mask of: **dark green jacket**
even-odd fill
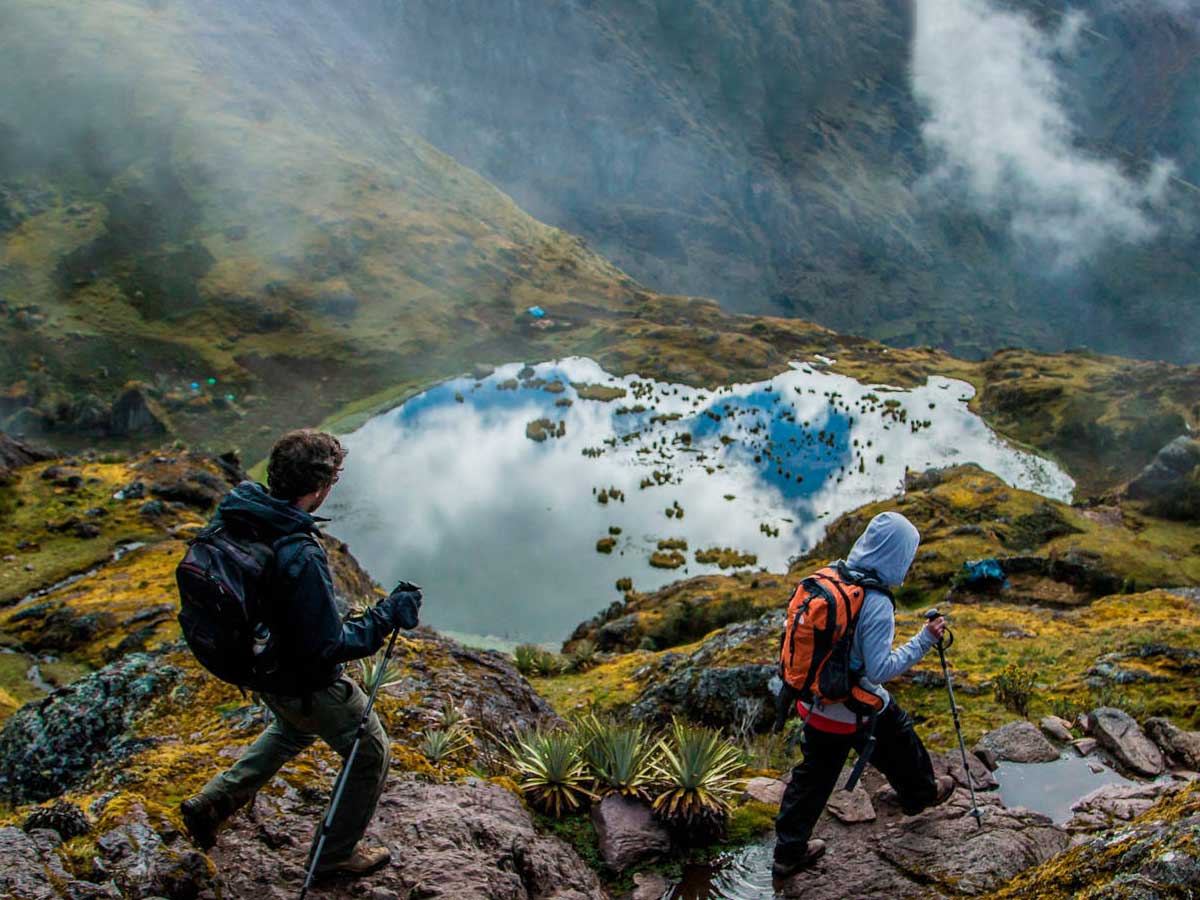
[[[365,615],[343,621],[337,607],[326,553],[316,537],[321,519],[269,494],[262,485],[245,480],[223,498],[209,526],[224,526],[234,535],[252,534],[257,540],[278,545],[272,599],[275,610],[272,626],[281,646],[282,664],[276,680],[266,692],[286,696],[299,696],[330,686],[341,674],[345,662],[372,655],[379,650],[392,630],[381,612],[372,607]]]

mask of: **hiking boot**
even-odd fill
[[[351,856],[342,861],[318,868],[316,876],[320,878],[328,878],[339,876],[360,877],[376,871],[391,862],[391,851],[385,847],[368,847],[356,846]]]
[[[186,830],[194,843],[206,852],[216,844],[216,834],[225,817],[212,801],[199,795],[183,801],[179,807]]]
[[[943,804],[954,792],[957,784],[951,775],[941,775],[936,777],[936,792],[934,798],[927,803],[914,807],[901,806],[903,813],[909,816],[916,815],[924,810]]]
[[[813,864],[825,854],[826,846],[824,840],[816,839],[809,841],[803,854],[791,859],[785,859],[775,858],[772,868],[772,878],[778,880],[785,880]]]

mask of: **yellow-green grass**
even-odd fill
[[[10,603],[34,589],[47,586],[70,575],[86,570],[110,558],[119,543],[146,540],[162,531],[138,514],[139,501],[113,501],[112,494],[135,478],[124,463],[85,463],[76,470],[85,480],[78,490],[61,487],[41,478],[40,474],[50,462],[19,469],[12,486],[0,490],[9,496],[0,517],[0,604]],[[100,527],[100,535],[86,540],[74,536],[69,529],[63,533],[52,532],[47,526],[61,523],[73,517]],[[85,510],[101,508],[108,514],[95,518],[85,517]],[[17,545],[22,541],[34,543],[36,548],[19,549]]]

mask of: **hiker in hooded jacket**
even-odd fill
[[[810,836],[839,779],[852,747],[862,755],[870,737],[874,737],[868,760],[888,779],[906,816],[945,801],[955,789],[950,776],[935,777],[929,755],[915,731],[913,721],[882,685],[913,667],[941,640],[946,624],[940,617],[929,622],[910,641],[893,649],[895,630],[894,604],[889,589],[901,586],[916,555],[920,533],[903,515],[888,511],[873,518],[845,560],[826,572],[840,572],[846,583],[854,582],[863,588],[862,603],[852,634],[848,635],[849,672],[855,686],[853,693],[867,702],[826,703],[811,696],[796,702],[803,723],[801,737],[803,760],[795,767],[783,797],[776,822],[777,842],[774,854],[773,876],[786,879],[818,860],[825,852],[825,842]],[[830,585],[831,593],[838,592],[839,585]]]
[[[279,666],[259,696],[273,714],[271,723],[230,769],[215,776],[198,795],[183,802],[180,813],[191,836],[205,850],[214,845],[219,827],[235,811],[252,799],[280,768],[320,737],[345,759],[352,745],[368,698],[344,672],[344,663],[376,654],[394,629],[417,626],[421,591],[406,582],[363,614],[343,621],[336,603],[327,556],[317,536],[322,518],[314,515],[338,479],[346,452],[336,437],[321,432],[299,431],[283,435],[270,452],[267,486],[243,481],[224,498],[209,525],[274,546],[270,594],[279,614],[273,623],[279,647]],[[316,872],[319,876],[367,874],[391,861],[388,848],[358,846],[384,787],[390,759],[389,740],[372,710]]]

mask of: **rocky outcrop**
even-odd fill
[[[1162,797],[1180,790],[1180,784],[1155,782],[1147,784],[1107,784],[1088,794],[1071,806],[1073,816],[1067,824],[1068,829],[1074,831],[1094,831],[1112,828],[1131,821],[1146,812]]]
[[[17,802],[51,798],[80,783],[99,762],[112,762],[135,751],[145,742],[131,734],[131,726],[154,699],[169,690],[183,676],[180,670],[163,662],[163,654],[132,653],[38,702],[24,706],[8,719],[0,733],[0,795]]]
[[[520,800],[505,788],[476,779],[454,784],[429,784],[407,779],[390,783],[381,801],[367,839],[388,846],[394,855],[392,863],[365,883],[333,883],[321,893],[328,898],[349,898],[365,890],[370,898],[409,897],[494,900],[602,900],[605,896],[595,875],[569,846],[557,838],[540,835]],[[261,796],[252,815],[238,815],[231,830],[223,834],[212,855],[224,900],[292,900],[298,891],[311,823],[320,813],[321,806],[289,791],[278,797]]]
[[[54,852],[63,841],[55,831],[36,829],[27,833],[15,827],[2,827],[0,831],[0,896],[25,900],[61,900],[64,896],[76,900],[120,900],[120,894],[114,886],[96,884],[77,880],[68,873],[61,858]]]
[[[1200,771],[1200,731],[1185,732],[1165,718],[1155,717],[1146,720],[1144,724],[1145,732],[1154,742],[1169,761],[1193,771]]]
[[[768,726],[773,716],[773,697],[769,688],[770,679],[777,673],[777,666],[750,664],[728,668],[710,668],[694,665],[684,667],[644,693],[631,708],[631,715],[636,719],[658,724],[668,722],[673,714],[679,712],[698,722],[716,727],[739,721],[744,716],[750,716],[752,729],[759,732]]]
[[[970,814],[970,795],[960,787],[946,803],[913,817],[904,817],[893,802],[874,803],[875,818],[848,825],[833,815],[822,818],[815,833],[837,849],[811,868],[783,885],[782,895],[807,900],[843,900],[850,897],[927,898],[980,894],[998,887],[1020,871],[1054,856],[1068,845],[1069,835],[1043,816],[1023,810],[1006,810],[994,792],[978,795],[984,815],[982,828]],[[868,794],[885,795],[883,778],[869,768],[862,785]]]
[[[1008,723],[984,735],[976,746],[975,752],[990,751],[996,755],[996,759],[1022,763],[1053,761],[1059,757],[1059,752],[1041,733],[1036,726],[1025,720]]]
[[[161,826],[155,827],[142,807],[136,804],[122,815],[120,824],[101,835],[96,842],[97,854],[93,870],[108,877],[123,897],[132,900],[165,897],[171,900],[194,900],[201,895],[210,896],[219,888],[215,878],[216,869],[210,859],[181,839],[173,829]]]
[[[10,483],[13,476],[13,470],[41,461],[53,458],[54,454],[51,451],[39,448],[10,436],[4,432],[0,432],[0,486]]]
[[[1200,828],[1200,786],[1193,785],[1148,811],[1138,821],[1079,840],[1077,845],[1043,865],[1021,875],[998,896],[1007,900],[1036,897],[1040,900],[1071,900],[1082,897],[1147,900],[1171,900],[1190,897],[1200,880],[1200,847],[1195,837]]]
[[[732,727],[759,732],[769,727],[774,715],[773,677],[777,681],[777,665],[753,663],[729,666],[721,664],[721,658],[736,649],[773,637],[776,641],[782,627],[783,611],[779,610],[750,621],[728,625],[703,642],[700,648],[687,656],[669,653],[658,659],[659,671],[652,674],[649,686],[631,706],[630,713],[634,718],[653,723],[666,723],[676,713],[715,727]]]
[[[1196,467],[1200,466],[1200,441],[1182,434],[1162,448],[1153,459],[1127,486],[1127,493],[1131,498],[1150,500],[1162,498],[1177,490]]]
[[[601,856],[608,867],[617,872],[622,872],[639,862],[663,855],[671,849],[671,841],[668,832],[654,817],[650,808],[645,802],[616,794],[610,794],[592,807],[591,817],[596,833]]]
[[[145,386],[132,382],[114,401],[108,416],[107,431],[113,436],[120,437],[143,436],[155,436],[165,434],[169,429],[169,421],[164,410],[150,395]]]
[[[1134,719],[1122,710],[1110,707],[1102,707],[1091,712],[1088,718],[1089,730],[1103,748],[1109,751],[1123,766],[1140,775],[1151,777],[1161,774],[1165,767],[1162,755],[1158,748],[1141,730]]]

